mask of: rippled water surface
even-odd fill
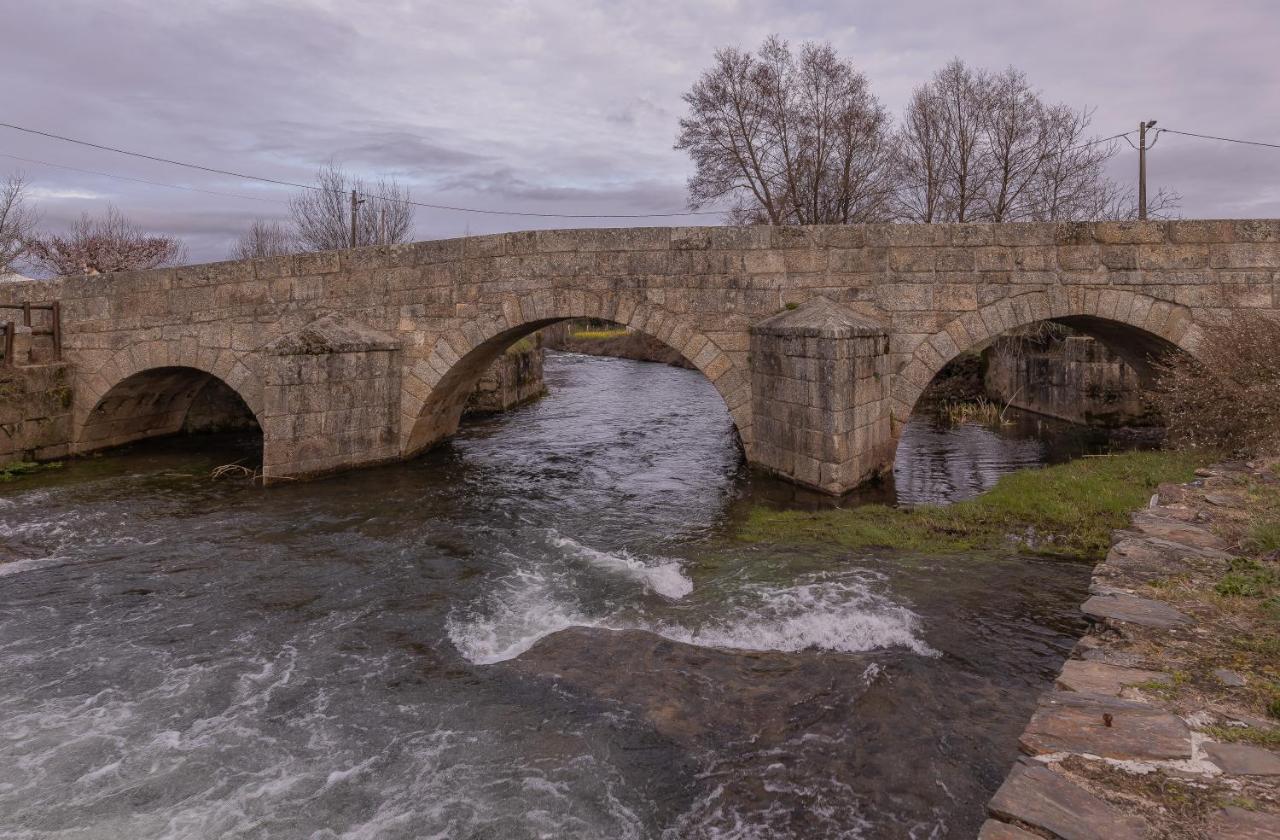
[[[506,416],[470,423],[455,441],[411,463],[267,489],[207,478],[211,467],[250,453],[223,439],[157,441],[0,487],[0,837],[63,838],[390,838],[967,837],[1014,756],[1016,734],[1073,641],[1088,567],[1013,556],[921,557],[739,544],[732,540],[733,523],[756,503],[777,504],[786,492],[743,469],[732,427],[712,387],[696,371],[563,354],[548,359],[549,397]],[[914,420],[900,454],[897,484],[905,502],[972,495],[1007,470],[1053,457],[1032,429],[941,431]]]

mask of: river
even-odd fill
[[[214,437],[149,442],[0,486],[0,838],[674,838],[971,837],[1016,751],[1016,736],[1081,629],[1077,609],[1088,583],[1088,565],[1002,554],[934,557],[737,543],[733,524],[754,504],[816,504],[744,468],[731,424],[713,388],[696,372],[652,364],[562,354],[547,358],[548,397],[506,415],[468,423],[454,441],[412,462],[264,489],[243,481],[210,481],[211,467],[254,454],[257,441]],[[894,487],[879,490],[907,504],[972,496],[1008,470],[1060,459],[1100,444],[1029,419],[999,432],[972,426],[947,430],[916,417],[904,436]]]

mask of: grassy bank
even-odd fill
[[[0,482],[11,481],[23,476],[54,469],[58,469],[62,466],[61,462],[47,462],[43,463],[25,462],[19,461],[0,466]]]
[[[917,551],[958,551],[1008,547],[1018,542],[1023,550],[1093,559],[1106,554],[1112,530],[1126,526],[1131,511],[1146,504],[1158,483],[1188,481],[1196,467],[1213,461],[1211,453],[1135,452],[1106,457],[1084,458],[1066,464],[1009,474],[982,496],[947,506],[924,506],[905,510],[877,504],[820,511],[780,511],[756,507],[734,536],[743,541],[835,544],[851,548],[878,547]]]

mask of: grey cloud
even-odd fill
[[[1270,0],[1208,5],[1192,0],[1045,4],[1000,0],[967,4],[742,0],[614,2],[571,0],[469,4],[375,0],[273,2],[196,0],[160,5],[142,0],[9,4],[0,70],[5,81],[6,120],[155,154],[292,181],[309,180],[317,164],[334,158],[363,176],[395,175],[422,201],[499,210],[662,212],[683,207],[689,160],[671,148],[683,106],[680,98],[720,45],[754,47],[771,31],[794,40],[827,39],[861,67],[889,109],[898,114],[913,88],[953,55],[986,67],[1020,66],[1051,99],[1097,106],[1094,126],[1099,134],[1115,133],[1153,116],[1164,126],[1268,140],[1280,138],[1280,71],[1273,59],[1280,26]],[[49,197],[39,200],[51,228],[110,200],[147,225],[189,238],[193,259],[221,258],[230,239],[256,216],[281,216],[285,206],[147,186],[0,159],[0,174],[21,168]],[[1181,191],[1186,216],[1280,215],[1280,150],[1248,150],[1166,135],[1152,156],[1152,183]],[[0,130],[0,152],[136,177],[284,201],[288,190],[121,157]],[[557,225],[554,220],[423,211],[418,214],[416,233],[422,237]],[[1113,163],[1116,176],[1131,181],[1137,163],[1126,146]]]

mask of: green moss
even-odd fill
[[[33,462],[14,462],[0,467],[0,482],[11,481],[23,476],[42,471],[61,468],[62,462],[37,463]]]
[[[1217,741],[1235,743],[1245,743],[1271,747],[1280,746],[1280,728],[1266,729],[1254,727],[1226,726],[1205,727],[1202,731]]]
[[[1106,553],[1112,530],[1126,526],[1131,511],[1147,503],[1154,488],[1160,483],[1189,481],[1195,468],[1213,458],[1210,453],[1137,452],[1107,457],[1088,458],[1041,469],[1020,471],[1003,477],[990,491],[976,498],[945,506],[923,506],[906,510],[877,504],[813,512],[753,508],[735,535],[740,541],[757,542],[834,544],[851,548],[879,547],[916,551],[962,551],[1014,545],[1038,553],[1096,558]]]

